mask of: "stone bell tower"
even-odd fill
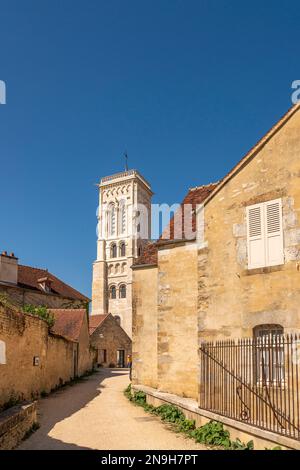
[[[137,170],[129,170],[102,178],[99,185],[98,237],[97,244],[97,258],[93,265],[92,304],[92,315],[99,314],[112,313],[118,320],[123,328],[130,337],[132,336],[132,273],[131,266],[135,258],[139,256],[144,245],[150,238],[151,232],[151,202],[152,192],[149,184]]]

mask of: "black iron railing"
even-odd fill
[[[207,342],[202,343],[200,349],[200,391],[199,404],[200,408],[270,431],[295,439],[300,440],[300,392],[299,379],[300,341],[296,335],[287,335],[271,334],[257,339],[242,339],[235,341],[221,341],[213,343]]]

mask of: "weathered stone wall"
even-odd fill
[[[133,383],[147,385],[153,387],[157,387],[157,316],[157,282],[158,270],[156,266],[146,268],[142,267],[133,269],[133,353],[132,351],[133,366],[132,377]]]
[[[198,396],[198,345],[197,322],[197,251],[195,242],[181,244],[167,245],[159,250],[158,255],[158,373],[158,388],[163,391],[193,398]]]
[[[294,115],[258,153],[252,161],[243,167],[205,206],[205,237],[208,247],[199,251],[198,264],[198,272],[199,292],[198,299],[200,339],[222,339],[231,337],[252,336],[253,326],[274,323],[282,325],[287,333],[300,328],[300,313],[299,309],[300,291],[300,137],[300,111]],[[246,217],[246,206],[270,200],[282,198],[285,264],[277,267],[249,270],[247,266]]]
[[[198,344],[197,321],[197,294],[198,290],[197,267],[197,248],[195,242],[180,243],[163,244],[158,250],[158,267],[135,267],[133,271],[134,275],[133,282],[134,292],[133,311],[133,383],[147,385],[163,391],[194,398],[198,396]]]
[[[48,294],[41,292],[23,288],[19,287],[8,286],[0,285],[0,294],[5,294],[12,303],[21,307],[27,304],[39,306],[44,305],[50,308],[56,309],[59,308],[86,308],[86,301],[65,298],[54,294]]]
[[[19,444],[27,433],[31,431],[33,427],[37,422],[37,409],[36,402],[31,403],[26,403],[12,407],[7,410],[0,413],[0,450],[12,450]]]
[[[52,335],[48,333],[48,324],[37,317],[25,314],[18,314],[11,310],[0,307],[0,340],[6,347],[0,358],[0,406],[12,399],[31,399],[36,397],[43,391],[47,392],[64,382],[69,381],[74,375],[74,365],[73,356],[77,343]],[[39,357],[39,365],[34,365],[34,357]]]
[[[107,367],[110,366],[117,366],[117,350],[124,350],[125,367],[127,362],[127,356],[132,353],[132,344],[131,340],[124,330],[119,326],[112,316],[108,316],[104,321],[94,332],[90,337],[91,345],[98,351],[97,358],[97,363]],[[106,350],[106,362],[101,360],[101,350]]]
[[[88,319],[86,314],[84,317],[84,322],[78,341],[78,375],[81,376],[87,371],[91,370],[93,367],[95,352],[93,348],[90,344],[90,338],[88,326]]]

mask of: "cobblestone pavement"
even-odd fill
[[[145,413],[143,409],[132,404],[123,396],[123,391],[129,382],[128,371],[118,370],[100,369],[97,373],[72,386],[66,387],[44,399],[40,400],[38,410],[40,428],[17,448],[21,450],[33,449],[68,450],[82,449],[117,450],[137,449],[150,450],[156,449],[183,450],[194,450],[205,449],[205,447],[172,431],[158,418]]]

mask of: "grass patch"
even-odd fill
[[[147,403],[145,393],[141,391],[132,392],[131,384],[124,390],[124,394],[135,406],[140,406],[146,411],[161,418],[162,421],[170,423],[175,431],[181,432],[190,438],[194,439],[196,442],[210,446],[219,447],[229,450],[254,450],[253,440],[246,443],[241,442],[239,439],[231,440],[229,431],[225,430],[222,423],[215,421],[211,421],[203,426],[197,428],[194,420],[187,419],[181,410],[175,406],[166,404],[156,407]]]

